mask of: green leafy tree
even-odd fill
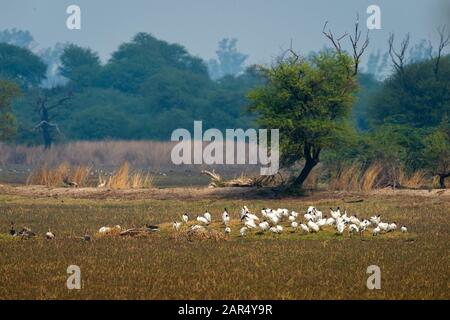
[[[5,141],[10,140],[15,137],[16,131],[16,121],[14,116],[12,112],[12,100],[20,94],[20,90],[18,86],[10,81],[0,80],[0,141]]]
[[[13,45],[2,43],[0,43],[0,78],[5,78],[15,82],[24,88],[39,85],[45,77],[47,68],[40,58],[30,51],[30,50]]]
[[[312,56],[309,60],[301,59],[296,55],[281,60],[271,68],[261,68],[266,78],[266,85],[252,91],[249,95],[251,102],[250,110],[255,111],[258,116],[257,121],[260,126],[266,128],[280,128],[281,163],[286,166],[292,165],[299,161],[304,160],[303,168],[291,185],[301,187],[312,169],[319,163],[322,150],[333,147],[349,129],[349,117],[357,86],[356,72],[353,72],[354,62],[350,56],[340,51],[336,52],[328,50]]]
[[[66,46],[60,58],[61,64],[59,70],[62,76],[67,78],[77,87],[87,87],[95,84],[101,70],[101,64],[97,53],[88,48],[83,48],[73,44]]]

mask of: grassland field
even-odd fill
[[[157,197],[105,195],[75,197],[49,189],[45,192],[24,192],[26,187],[16,192],[4,188],[0,194],[0,299],[380,299],[450,299],[450,198],[448,194],[427,196],[412,194],[357,194],[364,201],[349,203],[344,200],[355,195],[323,193],[295,197],[244,196],[239,194],[216,196],[200,193],[184,198],[174,196],[168,189]],[[245,204],[258,214],[262,207],[283,208],[304,212],[309,205],[314,205],[328,214],[330,206],[343,208],[364,218],[379,213],[384,220],[408,226],[408,233],[393,232],[374,237],[368,232],[363,236],[337,235],[330,228],[315,234],[290,233],[286,227],[282,235],[248,233],[246,237],[239,237],[238,211]],[[209,228],[222,232],[223,227],[219,222],[225,206],[232,216],[232,232],[229,238],[189,241],[182,237],[177,237],[171,227],[171,222],[187,211],[194,215],[203,213],[206,208],[211,212],[215,221]],[[123,228],[139,227],[146,223],[159,224],[162,231],[143,237],[99,236],[95,232],[101,227],[119,225]],[[66,286],[68,265],[77,265],[81,268],[82,290],[68,290]],[[382,290],[368,290],[366,268],[375,264],[381,268]],[[36,238],[21,240],[7,235],[11,221],[18,227],[27,226],[37,233]],[[57,235],[55,240],[46,240],[43,236],[49,227]],[[79,238],[86,232],[95,235],[92,242],[83,242]]]

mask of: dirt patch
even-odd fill
[[[217,188],[192,187],[178,188],[172,188],[130,189],[116,190],[97,188],[54,188],[42,186],[22,186],[0,185],[0,194],[42,198],[51,197],[59,198],[90,199],[120,199],[129,200],[152,199],[164,200],[177,199],[179,200],[217,198],[241,199],[282,198],[299,198],[291,196],[284,196],[278,193],[271,188],[241,187]],[[397,196],[445,198],[450,198],[450,189],[417,190],[384,188],[363,193],[342,191],[307,191],[301,196],[312,200],[325,198],[330,199],[340,199],[346,202],[363,202],[367,197],[380,196]]]

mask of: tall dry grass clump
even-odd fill
[[[330,177],[328,188],[333,190],[355,191],[361,189],[359,188],[360,184],[359,179],[361,172],[361,166],[358,162],[348,166],[343,166],[339,168],[335,174]]]
[[[88,181],[89,176],[92,168],[85,166],[78,166],[72,167],[67,163],[63,163],[54,168],[42,167],[31,173],[27,179],[27,184],[40,185],[44,185],[50,187],[73,186],[86,186]]]
[[[154,186],[154,176],[149,173],[145,173],[140,171],[136,172],[130,172],[130,166],[128,162],[124,162],[120,167],[115,173],[110,176],[109,180],[105,180],[104,178],[100,177],[100,182],[106,181],[105,186],[112,189],[135,189],[150,188]]]
[[[404,170],[400,167],[398,178],[398,182],[401,187],[413,189],[419,189],[427,185],[427,178],[426,173],[422,170],[418,170],[414,172],[410,175],[407,175]]]
[[[363,175],[361,176],[360,183],[360,190],[365,192],[370,191],[376,188],[380,187],[380,185],[381,179],[380,179],[384,169],[383,165],[379,163],[374,163],[365,170]]]

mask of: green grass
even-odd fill
[[[377,298],[398,299],[449,299],[449,277],[450,204],[445,199],[418,197],[374,197],[359,203],[347,204],[340,200],[323,199],[313,201],[309,198],[237,200],[222,199],[174,200],[96,200],[57,198],[40,198],[0,195],[0,266],[0,299],[270,299],[373,299]],[[219,220],[224,207],[228,208],[236,224],[239,208],[244,204],[258,212],[263,207],[285,207],[302,213],[311,203],[327,213],[330,206],[339,206],[362,217],[380,213],[385,220],[407,225],[410,232],[404,235],[398,232],[373,237],[367,233],[362,240],[359,236],[336,235],[330,228],[317,234],[290,233],[286,230],[280,236],[249,234],[244,238],[238,236],[239,225],[232,225],[232,237],[226,241],[178,241],[173,239],[169,224],[186,210],[193,214],[202,214],[206,208],[211,211],[215,220]],[[97,237],[89,244],[77,239],[86,231],[93,234],[103,225],[113,226],[118,224],[125,228],[142,226],[146,223],[162,224],[162,231],[143,238],[113,236]],[[366,268],[373,263],[380,266],[382,274],[382,290],[371,291],[366,288]],[[79,265],[82,273],[83,289],[70,291],[65,286],[67,277],[66,269],[71,264]],[[13,241],[7,234],[11,220],[19,228],[24,225],[31,227],[38,235],[35,239]],[[43,235],[50,226],[58,238],[54,241],[46,241]],[[210,227],[222,232],[220,222]]]

